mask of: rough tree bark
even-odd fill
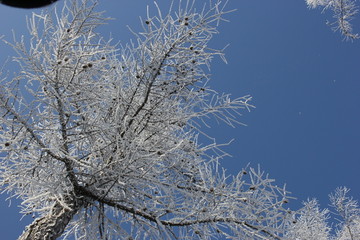
[[[63,234],[68,223],[72,220],[74,215],[81,209],[83,205],[83,201],[76,197],[74,193],[65,200],[67,206],[71,206],[71,208],[65,206],[59,202],[54,203],[52,210],[46,215],[35,219],[33,223],[27,227],[18,240],[55,240]]]

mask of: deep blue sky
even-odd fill
[[[319,10],[308,10],[303,0],[296,1],[282,0],[231,0],[228,7],[239,9],[227,16],[231,23],[223,23],[220,28],[221,34],[215,37],[212,46],[220,48],[230,43],[226,51],[228,65],[217,59],[213,60],[211,86],[220,92],[230,93],[235,97],[251,94],[256,108],[249,113],[245,112],[240,120],[249,126],[240,126],[234,129],[224,125],[215,125],[208,131],[221,142],[226,142],[231,139],[235,139],[231,146],[224,148],[234,157],[223,160],[223,166],[234,174],[250,162],[255,168],[259,164],[280,185],[286,184],[288,189],[298,200],[291,203],[294,208],[299,207],[301,202],[309,198],[318,198],[323,208],[328,206],[328,194],[340,185],[349,187],[353,196],[360,200],[359,170],[360,166],[360,40],[353,42],[342,41],[342,36],[331,31],[325,24],[326,19],[332,20],[331,14],[321,14]],[[127,42],[132,37],[125,25],[133,26],[136,30],[139,26],[139,15],[145,16],[147,3],[151,5],[153,1],[144,0],[101,1],[99,8],[106,10],[106,14],[116,19],[99,29],[106,37],[111,34],[115,41]],[[7,209],[8,203],[3,200],[7,197],[3,194],[0,198],[0,231],[3,239],[16,239],[30,219],[19,222],[17,203],[13,202],[12,207]],[[0,6],[0,36],[5,35],[7,40],[12,38],[11,28],[19,35],[26,34],[25,15],[31,16],[31,10],[21,10]],[[9,47],[1,43],[0,48],[0,63],[4,62],[7,57],[14,54]],[[356,30],[360,31],[360,16],[353,23]]]

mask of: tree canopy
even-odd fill
[[[250,95],[232,99],[229,94],[219,94],[208,86],[210,61],[214,57],[223,57],[223,51],[211,48],[209,42],[230,10],[220,1],[210,1],[200,10],[194,8],[195,1],[175,1],[166,15],[156,3],[156,15],[148,14],[142,21],[143,32],[135,33],[136,41],[124,46],[115,44],[101,37],[95,30],[108,19],[95,9],[98,2],[90,0],[67,1],[62,11],[35,14],[29,19],[30,41],[23,39],[11,44],[18,53],[17,61],[20,69],[17,75],[0,79],[0,182],[3,190],[22,200],[22,213],[35,215],[34,221],[18,239],[54,239],[73,236],[77,239],[209,239],[225,237],[236,239],[329,239],[331,230],[327,225],[327,210],[321,210],[315,200],[310,200],[297,212],[285,206],[291,198],[284,187],[280,187],[259,168],[246,167],[235,176],[228,175],[218,162],[226,154],[214,139],[209,138],[210,144],[204,145],[198,138],[207,136],[200,126],[208,124],[209,118],[233,126],[241,123],[238,119],[239,114],[252,108]],[[348,189],[339,187],[331,197],[334,206],[344,220],[337,236],[358,236],[359,211],[356,201],[347,196]]]

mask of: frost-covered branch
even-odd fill
[[[360,238],[360,209],[358,205],[358,202],[351,197],[348,196],[349,189],[345,187],[341,187],[336,189],[334,193],[330,195],[330,199],[332,207],[336,210],[337,215],[340,216],[339,223],[340,226],[338,232],[338,239],[349,239],[354,240]]]
[[[164,15],[156,4],[156,15],[149,15],[142,21],[143,32],[136,34],[136,43],[123,46],[113,45],[96,34],[95,28],[107,20],[95,10],[96,2],[85,0],[68,2],[61,12],[34,15],[29,21],[30,43],[22,39],[11,44],[19,55],[15,60],[20,64],[19,75],[1,80],[1,133],[0,137],[1,165],[1,181],[3,189],[14,196],[22,199],[23,214],[33,214],[36,218],[19,239],[54,239],[60,236],[74,236],[79,239],[127,239],[131,237],[143,239],[206,239],[221,235],[235,238],[278,239],[288,218],[288,212],[282,206],[289,201],[285,190],[276,186],[263,172],[249,169],[234,177],[228,176],[219,166],[218,160],[224,155],[215,141],[206,146],[198,142],[198,136],[203,133],[201,126],[210,118],[221,121],[232,126],[238,123],[237,117],[242,109],[247,110],[251,108],[249,96],[232,99],[226,94],[218,94],[207,86],[211,59],[216,56],[224,57],[222,51],[212,49],[208,44],[226,13],[224,4],[219,1],[211,1],[197,12],[195,1],[174,2],[169,12]]]
[[[359,34],[354,32],[351,23],[350,23],[358,12],[358,7],[355,2],[355,0],[306,0],[307,5],[311,8],[321,7],[325,10],[329,9],[333,12],[333,16],[335,20],[334,22],[330,22],[329,24],[334,31],[338,31],[347,39],[359,39]]]
[[[327,209],[321,210],[318,201],[314,199],[304,203],[304,207],[294,213],[292,223],[287,227],[287,231],[285,235],[285,239],[314,240],[343,240],[347,239],[354,240],[360,238],[360,210],[356,201],[351,197],[347,196],[349,191],[346,187],[336,188],[334,193],[330,195],[330,201],[334,212],[331,212]],[[341,217],[337,219],[339,224],[331,224],[330,219],[331,213]],[[331,234],[335,232],[335,235]]]

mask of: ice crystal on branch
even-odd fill
[[[327,223],[328,215],[330,210],[325,209],[321,211],[317,200],[313,199],[308,201],[304,203],[304,207],[299,210],[296,214],[294,219],[292,223],[288,228],[286,235],[286,239],[323,240],[329,239],[330,233],[330,229]]]
[[[350,22],[355,16],[358,12],[358,8],[355,3],[355,0],[306,0],[307,5],[311,8],[321,7],[325,10],[329,9],[333,12],[335,21],[328,23],[334,31],[338,31],[347,39],[359,39],[359,34],[353,32],[352,26]]]
[[[337,188],[333,194],[330,194],[330,199],[332,207],[336,210],[336,214],[340,217],[339,222],[338,239],[351,239],[351,240],[360,238],[360,210],[358,204],[358,202],[351,197],[347,196],[349,189],[345,187]]]
[[[306,0],[307,5],[311,8],[315,8],[319,6],[325,6],[327,1],[329,0]]]

